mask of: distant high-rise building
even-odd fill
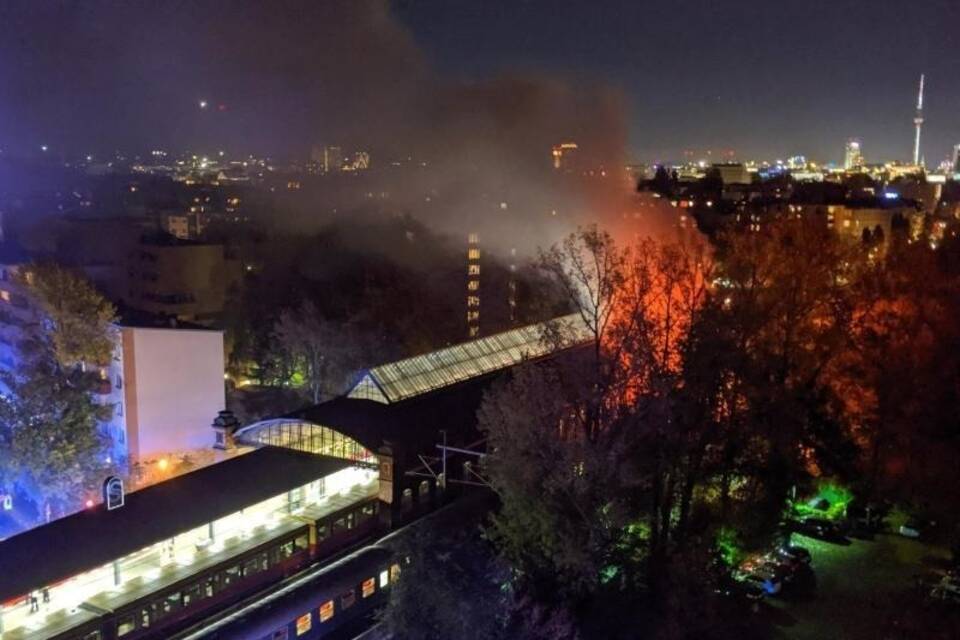
[[[340,170],[342,165],[342,151],[340,147],[336,146],[329,146],[324,147],[323,156],[323,169],[324,173],[328,173]]]
[[[517,259],[517,252],[516,248],[510,248],[510,255],[508,289],[508,303],[511,325],[515,324],[517,319],[516,315],[517,297],[517,267],[516,263]]]
[[[863,158],[860,140],[851,138],[846,143],[844,159],[844,168],[848,170],[863,166]]]
[[[573,169],[574,161],[578,147],[577,143],[571,142],[564,142],[552,148],[553,165],[554,169],[561,170],[569,170]]]
[[[806,167],[807,163],[806,156],[801,155],[789,157],[786,163],[787,168],[793,170],[798,169],[802,169]]]
[[[956,173],[960,173],[960,142],[954,146],[953,151],[953,171]]]
[[[470,233],[468,237],[467,271],[466,319],[469,339],[479,337],[480,331],[480,258],[479,237],[477,233]]]
[[[370,164],[370,156],[368,152],[364,151],[358,151],[354,153],[352,162],[350,164],[350,169],[356,171],[365,170],[369,168]]]
[[[914,119],[915,129],[915,139],[913,153],[913,165],[919,165],[921,161],[920,156],[920,148],[921,130],[924,120],[922,111],[923,105],[924,75],[921,74],[918,97],[916,115]]]

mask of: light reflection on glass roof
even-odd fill
[[[474,378],[515,365],[526,359],[537,358],[555,350],[555,342],[543,339],[548,323],[539,323],[482,338],[395,362],[381,365],[365,371],[359,382],[347,393],[348,397],[368,399],[389,404]],[[572,314],[552,321],[560,326],[568,347],[589,340],[590,334],[579,314]]]

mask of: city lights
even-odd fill
[[[356,637],[430,638],[761,638],[845,640],[960,637],[960,130],[956,40],[960,3],[803,3],[473,2],[306,2],[84,3],[80,12],[51,3],[11,2],[1,12],[0,155],[0,640],[86,640]]]

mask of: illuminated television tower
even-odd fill
[[[915,129],[915,140],[913,152],[913,165],[920,165],[920,146],[921,130],[924,119],[922,111],[923,107],[924,74],[921,74],[916,115],[914,119]]]

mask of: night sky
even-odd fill
[[[732,148],[739,159],[806,156],[839,163],[846,137],[862,137],[867,161],[909,158],[915,97],[920,72],[928,74],[923,151],[929,165],[936,165],[960,139],[960,3],[936,0],[905,2],[701,0],[647,2],[632,0],[565,2],[542,0],[419,0],[250,3],[233,0],[140,2],[9,0],[0,5],[0,150],[34,152],[42,144],[70,153],[216,146],[242,152],[305,153],[312,142],[359,143],[373,149],[410,143],[436,113],[443,119],[450,93],[504,76],[534,78],[557,95],[617,98],[623,122],[597,124],[626,135],[626,156],[635,161],[681,159],[688,148],[698,157]],[[554,103],[550,107],[579,115],[578,131],[604,111]],[[509,100],[489,92],[498,113],[509,110]],[[455,107],[458,122],[469,108]],[[197,108],[199,99],[210,101],[207,110]]]
[[[398,12],[436,63],[447,73],[468,77],[522,67],[555,73],[598,76],[624,89],[629,99],[630,148],[639,159],[681,157],[683,149],[735,149],[740,157],[783,157],[799,152],[824,161],[841,162],[845,138],[861,136],[868,160],[908,158],[912,143],[912,118],[920,72],[928,74],[923,150],[929,165],[947,156],[952,144],[960,142],[960,3],[953,1],[826,1],[686,0],[682,2],[610,0],[596,2],[413,0],[401,3]]]

